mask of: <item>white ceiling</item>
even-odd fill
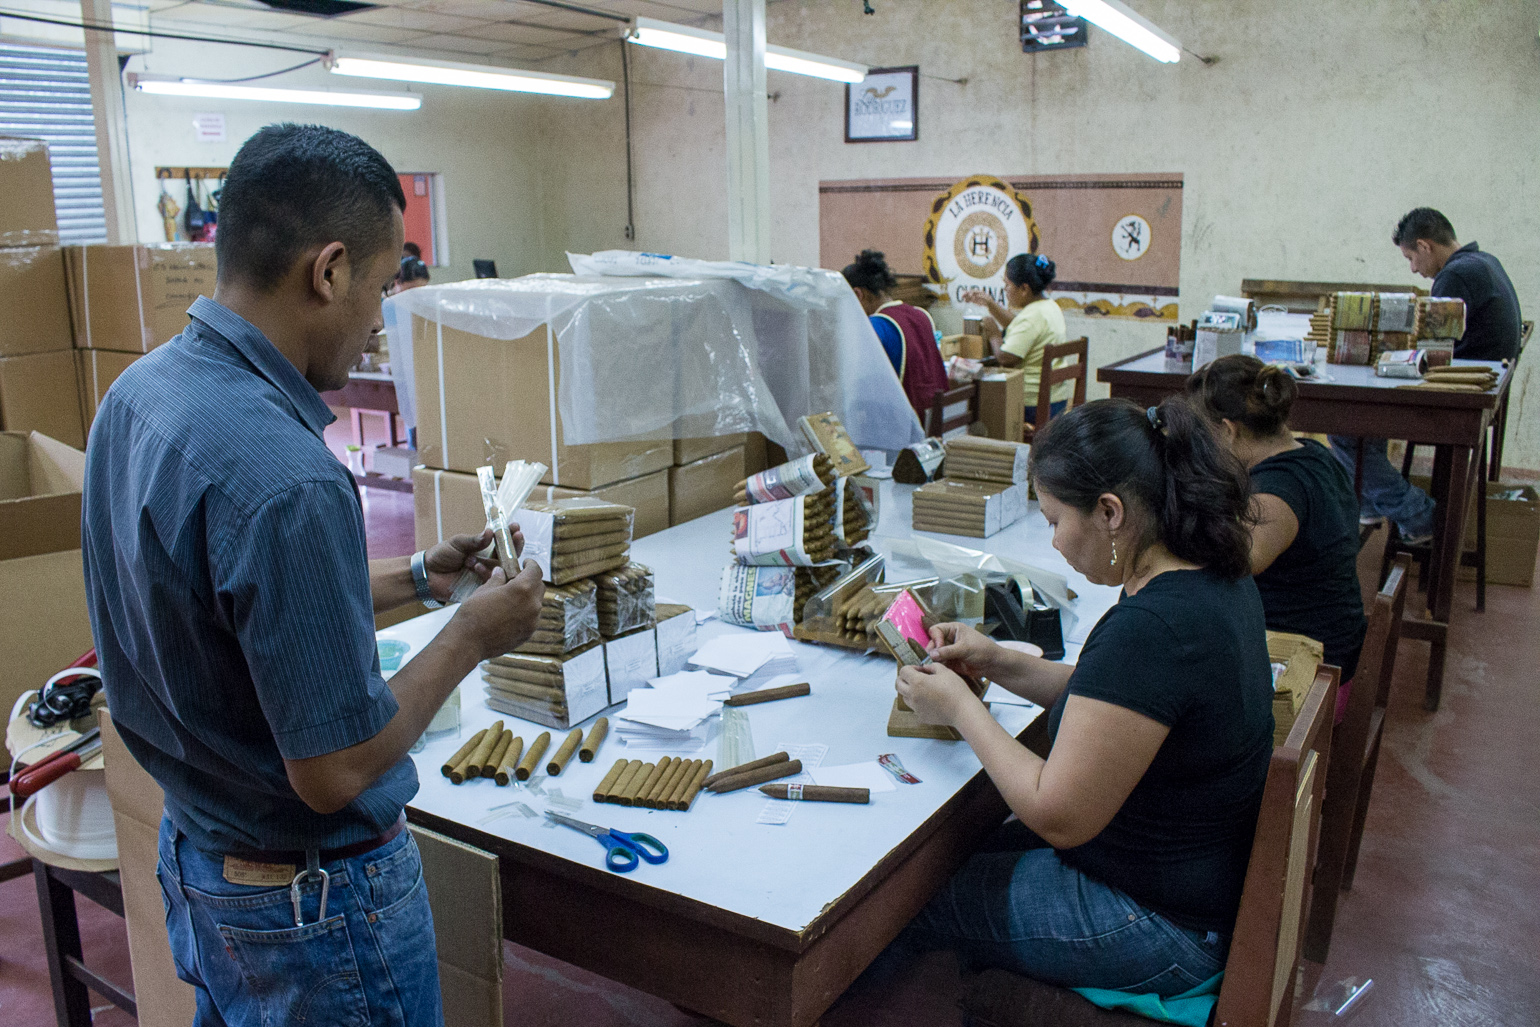
[[[583,0],[543,3],[532,0],[373,0],[380,8],[324,18],[271,9],[253,0],[139,0],[147,8],[152,29],[208,34],[224,38],[282,39],[300,45],[321,47],[348,46],[355,50],[371,46],[447,59],[474,59],[491,63],[536,62],[617,38],[624,21],[638,15],[687,24],[721,14],[723,0]]]

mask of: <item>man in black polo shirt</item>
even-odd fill
[[[1448,219],[1438,210],[1421,206],[1408,213],[1399,222],[1392,237],[1416,274],[1433,279],[1430,295],[1463,299],[1466,305],[1466,330],[1453,351],[1456,358],[1498,361],[1517,357],[1521,319],[1519,304],[1511,282],[1497,258],[1481,250],[1475,242],[1461,246]],[[1333,454],[1354,474],[1362,446],[1362,523],[1375,523],[1387,517],[1395,522],[1404,541],[1416,543],[1431,537],[1435,502],[1421,490],[1407,482],[1386,457],[1386,440],[1345,436],[1331,436]]]

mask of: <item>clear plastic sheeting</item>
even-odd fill
[[[1075,602],[1069,596],[1068,581],[1064,575],[1009,558],[928,538],[915,537],[907,539],[883,538],[880,545],[889,553],[889,574],[896,568],[932,573],[948,583],[957,598],[949,599],[949,594],[936,597],[940,605],[969,605],[962,594],[971,585],[979,592],[980,617],[982,615],[982,587],[1011,579],[1060,610],[1064,636],[1069,638],[1078,619]]]
[[[796,424],[799,417],[827,410],[838,414],[858,446],[893,450],[924,436],[870,324],[843,278],[831,272],[803,268],[724,265],[737,271],[702,277],[639,277],[650,272],[620,270],[611,262],[606,276],[541,274],[510,280],[486,280],[422,287],[387,300],[392,373],[402,394],[399,383],[413,373],[408,326],[412,315],[489,338],[515,341],[548,323],[553,329],[561,368],[557,402],[565,440],[570,444],[613,442],[643,437],[701,437],[757,431],[796,454],[808,450]],[[573,258],[575,264],[608,256]]]

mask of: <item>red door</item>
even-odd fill
[[[431,267],[435,264],[433,245],[434,238],[432,209],[431,176],[427,174],[409,174],[398,175],[407,202],[404,214],[406,241],[416,243],[420,248],[424,262]]]

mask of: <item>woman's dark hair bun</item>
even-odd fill
[[[1186,384],[1186,394],[1213,420],[1228,420],[1242,427],[1255,438],[1266,438],[1285,432],[1292,405],[1298,394],[1298,386],[1294,379],[1283,367],[1266,364],[1254,356],[1242,353],[1218,358],[1193,374]]]
[[[1014,256],[1006,263],[1005,272],[1007,278],[1015,285],[1027,288],[1034,293],[1042,293],[1056,278],[1056,267],[1055,262],[1041,254],[1019,254]]]
[[[852,288],[864,288],[880,296],[890,291],[897,285],[897,279],[887,263],[882,252],[871,249],[865,249],[858,254],[854,262],[846,266],[841,272]]]

